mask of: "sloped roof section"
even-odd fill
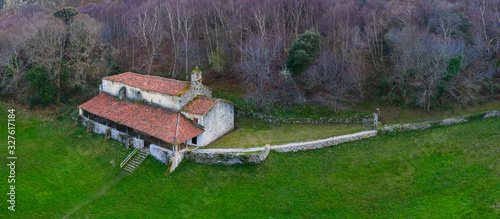
[[[114,97],[105,93],[102,93],[78,107],[82,109],[99,116],[129,127],[157,138],[169,143],[174,144],[182,143],[199,135],[205,131],[200,129],[179,113],[159,108],[144,104],[138,104],[126,101],[116,101]]]
[[[109,76],[102,78],[105,80],[122,83],[127,85],[141,89],[160,93],[165,94],[172,96],[181,96],[188,92],[191,89],[190,82],[185,81],[181,81],[157,76],[145,75],[130,72],[126,72],[116,75]]]
[[[198,96],[190,102],[185,106],[183,107],[182,111],[189,113],[200,115],[206,115],[212,108],[220,99],[212,98],[202,96]]]

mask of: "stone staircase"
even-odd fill
[[[125,162],[123,165],[123,169],[128,172],[131,173],[141,164],[150,153],[146,151],[143,151],[139,150],[138,153],[134,154],[132,154],[132,157],[128,158],[129,159],[127,162],[127,159],[123,162]]]

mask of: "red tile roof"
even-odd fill
[[[202,96],[198,96],[190,102],[185,106],[183,107],[182,111],[189,113],[200,115],[206,115],[210,110],[220,99],[212,98]]]
[[[157,76],[145,75],[130,72],[127,72],[116,75],[108,76],[102,79],[110,81],[118,82],[134,87],[145,90],[152,91],[173,96],[182,95],[186,93],[191,89],[190,82],[185,81],[181,81]]]
[[[116,101],[114,97],[105,93],[102,93],[78,107],[82,109],[99,116],[129,127],[157,138],[169,143],[174,144],[182,143],[203,133],[204,131],[193,124],[179,113],[159,108],[144,104],[138,104],[126,101]]]

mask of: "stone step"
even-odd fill
[[[130,159],[123,169],[131,173],[132,172],[147,158],[150,154],[147,152],[139,151],[137,154]]]

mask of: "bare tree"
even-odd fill
[[[49,72],[49,77],[56,87],[56,92],[57,98],[59,101],[61,94],[61,80],[63,65],[63,59],[66,54],[65,47],[67,32],[66,26],[60,20],[53,18],[48,18],[47,22],[38,27],[26,42],[26,53],[32,63],[36,63],[45,66]]]
[[[316,90],[316,93],[321,95],[322,101],[337,102],[337,100],[345,100],[357,91],[356,86],[356,78],[350,70],[349,64],[344,60],[342,60],[331,53],[327,52],[322,52],[317,59],[315,64],[309,69],[305,73],[303,80],[310,90]]]
[[[244,60],[242,60],[238,66],[241,71],[239,77],[245,85],[249,87],[249,96],[257,101],[257,108],[259,108],[261,103],[265,99],[268,92],[274,81],[274,76],[272,67],[278,55],[280,48],[280,39],[267,39],[256,37],[251,37],[248,42],[242,45],[239,49],[242,54],[244,54]]]
[[[183,14],[179,13],[178,14],[178,20],[179,28],[181,31],[181,35],[182,35],[185,47],[184,46],[185,52],[185,68],[186,80],[190,79],[189,78],[189,70],[188,65],[189,67],[188,50],[188,42],[190,39],[190,34],[192,27],[193,23],[193,19],[192,15],[189,10],[185,9]]]
[[[24,100],[23,95],[27,90],[29,86],[26,86],[26,76],[27,64],[21,54],[21,48],[15,45],[8,54],[2,54],[3,59],[0,60],[0,64],[2,67],[1,76],[2,94],[6,95],[9,94],[13,94],[15,99],[21,102]]]
[[[395,50],[392,55],[393,62],[395,62],[397,72],[389,79],[397,85],[393,88],[403,92],[402,98],[408,97],[413,99],[415,103],[423,107],[430,112],[430,106],[436,102],[438,91],[438,86],[442,81],[451,57],[457,56],[462,53],[464,48],[462,42],[456,42],[449,39],[443,40],[435,36],[429,35],[416,30],[410,30],[406,29],[402,31],[393,30],[388,37],[393,45]]]
[[[100,54],[96,54],[98,50],[101,54],[103,49],[100,41],[102,25],[87,15],[78,15],[71,24],[69,29],[70,33],[68,51],[67,53],[68,59],[67,63],[68,69],[72,69],[70,82],[74,85],[85,89],[86,87],[89,75],[96,74],[100,77],[100,72],[104,69],[96,69]]]
[[[145,62],[146,67],[148,75],[150,74],[155,60],[159,53],[158,52],[160,44],[164,38],[164,34],[163,27],[160,21],[160,8],[156,7],[151,11],[147,8],[143,9],[138,15],[135,22],[137,27],[134,31],[137,37],[140,41],[142,47],[146,50],[147,56]]]

